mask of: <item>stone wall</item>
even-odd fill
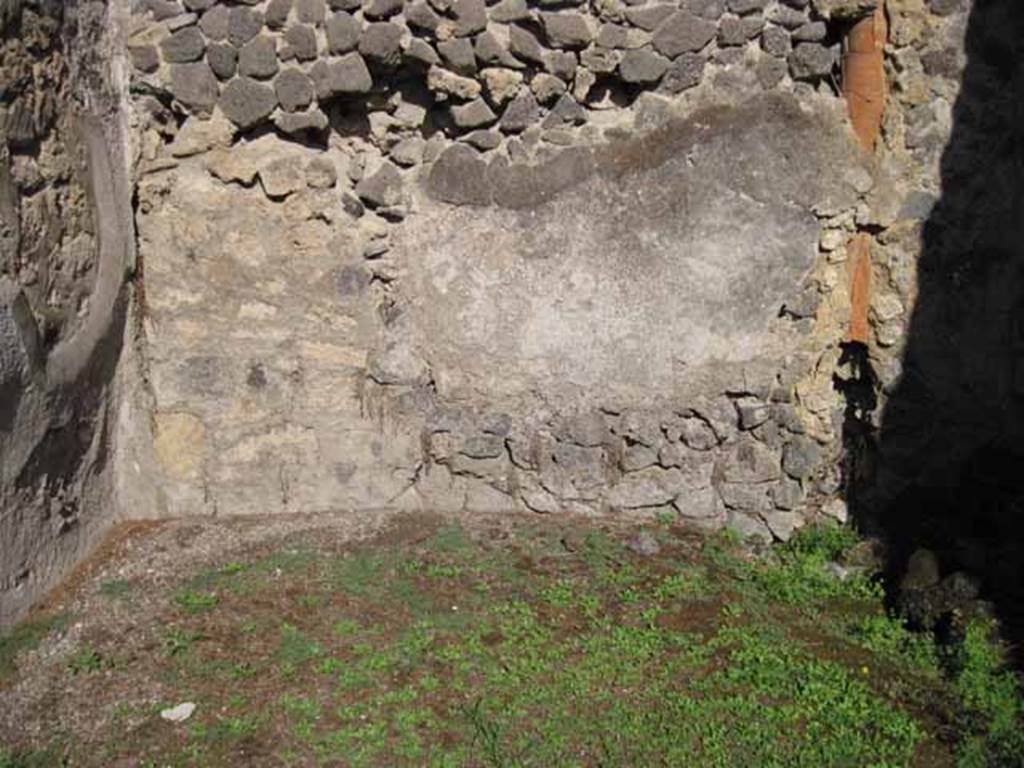
[[[619,4],[485,2],[193,2],[139,3],[129,41],[141,135],[138,227],[145,277],[144,390],[119,439],[135,468],[123,471],[123,493],[149,500],[145,514],[245,514],[387,506],[683,517],[708,528],[729,523],[754,536],[785,538],[837,492],[842,402],[831,381],[848,310],[841,251],[875,182],[876,168],[857,149],[835,86],[841,28],[801,0]]]
[[[905,376],[909,325],[939,327],[918,294],[922,234],[938,200],[965,64],[965,31],[976,8],[965,0],[889,0],[886,72],[890,87],[881,141],[873,153],[858,147],[840,92],[843,35],[876,5],[872,0],[497,0],[142,0],[68,4],[6,0],[1,18],[33,34],[7,37],[0,114],[8,136],[0,180],[4,311],[0,418],[4,505],[3,624],[89,547],[111,519],[401,508],[679,517],[707,529],[727,524],[761,540],[784,539],[816,514],[846,519],[845,495],[879,509],[909,484],[895,401],[918,403]],[[849,301],[860,268],[852,241],[870,244],[870,290]],[[941,334],[925,334],[922,355],[943,360]],[[981,27],[1014,30],[993,3]],[[984,97],[975,93],[961,109],[976,115]],[[134,285],[122,288],[125,264],[134,264]]]
[[[121,284],[132,255],[131,218],[120,83],[125,83],[116,9],[97,2],[70,3],[21,0],[0,2],[0,415],[0,627],[17,618],[98,541],[113,518],[108,454],[112,383],[122,337],[126,297]]]

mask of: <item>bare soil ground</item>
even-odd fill
[[[125,528],[40,611],[0,645],[0,766],[434,765],[438,766],[787,765],[953,765],[965,739],[965,703],[924,645],[883,615],[879,592],[866,578],[840,582],[820,568],[824,561],[751,554],[726,537],[705,537],[666,525],[634,527],[555,517],[459,517],[368,514],[307,517],[183,520]],[[179,724],[162,718],[160,712],[187,701],[196,710]]]

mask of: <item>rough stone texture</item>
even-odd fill
[[[524,92],[513,99],[508,105],[502,115],[500,122],[501,129],[508,132],[521,132],[534,123],[539,115],[539,106],[535,97],[529,92]]]
[[[269,195],[212,178],[198,157],[178,167],[173,177],[144,184],[143,247],[163,253],[149,275],[158,321],[149,340],[159,450],[148,452],[166,510],[197,508],[224,514],[378,504],[489,509],[584,510],[652,515],[669,504],[688,520],[712,526],[727,520],[720,494],[742,501],[760,494],[773,509],[769,489],[742,485],[780,482],[782,453],[753,440],[753,470],[725,472],[730,488],[719,487],[714,467],[731,455],[718,447],[738,434],[740,416],[723,392],[763,367],[767,388],[782,351],[800,340],[777,309],[815,257],[818,232],[811,201],[847,205],[850,190],[811,170],[850,163],[845,135],[829,108],[806,116],[789,100],[767,100],[744,107],[717,107],[647,137],[559,151],[544,164],[487,162],[474,147],[456,143],[441,153],[416,213],[391,230],[387,242],[352,229],[352,217],[389,217],[414,189],[395,165],[350,158],[347,171],[365,208],[338,196],[318,198],[295,171],[339,156],[265,136],[226,152],[238,170],[218,169],[220,179],[257,173]],[[784,155],[803,157],[803,168],[770,196],[762,185],[776,173],[764,163]],[[429,144],[418,137],[392,151],[397,165],[415,165]],[[170,238],[176,221],[210,222],[212,210],[230,218]],[[380,327],[382,289],[403,311]],[[472,141],[486,148],[501,134],[479,130]],[[695,273],[710,290],[687,302]],[[411,109],[393,110],[390,120],[423,121]],[[508,103],[539,110],[528,90]],[[275,254],[299,247],[302,260],[280,260]],[[639,397],[645,410],[623,413],[621,408]],[[485,230],[493,249],[471,248]],[[572,123],[571,103],[561,102],[557,113]],[[194,333],[216,350],[200,354]],[[784,518],[771,518],[777,535],[785,535]],[[374,413],[394,426],[385,437]],[[762,429],[761,412],[743,423]],[[640,229],[622,226],[627,217],[644,223]],[[752,247],[767,241],[781,244],[778,250]],[[621,415],[593,418],[602,407]],[[468,205],[453,210],[438,197]],[[283,402],[290,403],[286,422],[279,419]],[[465,112],[489,106],[469,100]],[[422,434],[432,435],[425,458]],[[339,392],[339,375],[352,386]],[[531,392],[545,393],[541,408]]]
[[[683,53],[699,51],[714,38],[716,30],[715,24],[700,19],[685,11],[681,11],[673,14],[660,24],[655,31],[653,39],[653,45],[658,52],[670,58],[674,58]]]
[[[483,30],[487,23],[487,11],[484,0],[455,0],[452,4],[452,13],[455,18],[455,34],[462,37],[474,34]]]
[[[463,105],[458,105],[452,108],[452,117],[456,125],[462,128],[474,128],[489,124],[496,120],[496,116],[484,100],[479,98]]]
[[[669,67],[662,80],[662,90],[671,94],[677,94],[695,86],[699,83],[703,74],[707,61],[705,57],[699,54],[681,54]]]
[[[595,34],[592,21],[582,14],[575,12],[559,12],[557,13],[544,13],[541,17],[545,34],[549,43],[554,47],[563,48],[583,48],[593,40]]]
[[[946,222],[940,191],[971,184],[938,185],[939,157],[953,125],[967,4],[890,5],[893,111],[875,164],[856,156],[839,101],[830,96],[839,36],[857,0],[696,0],[614,5],[480,0],[275,0],[246,3],[191,0],[85,28],[119,35],[134,81],[131,117],[106,126],[105,146],[120,148],[111,169],[134,163],[147,306],[123,342],[128,355],[115,423],[101,394],[114,368],[93,366],[85,385],[55,349],[100,338],[79,328],[113,314],[109,274],[99,280],[103,222],[88,220],[95,193],[72,192],[89,174],[58,170],[56,158],[73,165],[82,129],[68,124],[83,106],[118,113],[91,92],[122,88],[127,74],[107,74],[91,38],[71,67],[57,61],[69,44],[28,46],[13,32],[4,36],[6,90],[1,108],[0,206],[5,220],[0,321],[0,413],[17,439],[0,434],[1,499],[16,561],[55,575],[103,526],[78,524],[92,511],[80,467],[106,459],[118,495],[108,508],[136,516],[286,512],[373,506],[477,510],[510,508],[651,517],[670,511],[702,528],[729,524],[755,537],[785,539],[841,490],[837,461],[850,394],[870,389],[840,347],[848,311],[845,242],[862,227],[876,239],[869,358],[884,386],[893,387],[914,303],[915,228],[937,215],[949,231],[977,232],[969,220]],[[48,381],[77,382],[59,395],[76,409],[45,442]],[[999,404],[1021,390],[1019,372],[996,371],[972,381]],[[3,569],[0,596],[33,580]],[[132,213],[131,189],[104,210]],[[912,383],[901,385],[900,403],[916,403]],[[899,446],[885,453],[887,472],[899,464]],[[86,3],[83,18],[96,20],[100,3]],[[86,84],[73,94],[59,84],[77,78]]]
[[[383,66],[396,66],[400,60],[402,29],[395,24],[387,22],[379,22],[367,25],[361,35],[358,48],[360,54],[368,60]]]
[[[272,29],[278,29],[284,27],[293,6],[293,0],[270,0],[265,10],[265,24]]]
[[[125,320],[127,292],[122,280],[134,261],[131,202],[125,146],[127,80],[112,62],[125,52],[124,28],[128,21],[121,9],[98,3],[82,3],[68,17],[63,3],[7,3],[0,15],[0,57],[4,94],[0,112],[0,633],[4,632],[100,541],[116,514],[109,440],[117,418],[115,372]]]
[[[287,217],[283,206],[253,191],[214,182],[200,165],[180,174],[167,203],[152,210],[141,230],[145,247],[159,246],[186,210],[203,223],[216,213],[218,225],[200,224],[168,253],[174,260],[154,267],[154,284],[165,286],[152,310],[166,320],[148,341],[155,352],[157,426],[167,437],[168,449],[148,461],[165,483],[162,498],[167,510],[269,511],[326,509],[339,503],[352,507],[369,506],[397,494],[409,479],[404,473],[418,462],[419,438],[382,435],[374,419],[363,416],[359,390],[369,350],[354,338],[372,318],[368,276],[362,272],[359,254],[340,248],[326,221]],[[283,146],[271,138],[245,147],[247,157],[267,159],[277,153],[298,169],[320,156],[315,150]],[[166,420],[187,412],[205,425],[202,441],[169,430]],[[201,301],[186,308],[169,288],[171,283],[187,284],[204,274]],[[196,355],[194,333],[233,336],[232,348]],[[226,307],[222,322],[201,329],[188,319],[205,316],[204,303],[219,294]],[[303,255],[302,262],[278,259],[279,238],[290,239]],[[230,479],[249,475],[267,462],[279,468],[256,482],[236,483]],[[218,259],[226,259],[252,277],[246,281],[215,266]],[[189,250],[217,257],[182,271]],[[196,477],[205,477],[214,493],[206,498],[196,491]],[[285,402],[296,397],[296,405],[285,422],[280,418]],[[305,330],[279,320],[305,316]],[[277,282],[283,291],[268,302],[267,287]],[[240,406],[249,414],[241,422],[232,413]],[[277,236],[269,221],[284,225]],[[331,202],[344,221],[337,197]],[[237,237],[224,239],[223,232],[237,232]],[[151,183],[143,194],[157,193]],[[303,193],[290,194],[288,205]]]
[[[205,36],[210,40],[218,41],[227,39],[231,24],[229,7],[224,5],[216,5],[211,8],[202,14],[199,23],[200,28]]]
[[[246,77],[240,77],[231,81],[224,90],[219,103],[220,108],[230,120],[242,129],[252,128],[271,114],[277,105],[277,98],[273,89],[269,86]]]
[[[263,25],[263,17],[259,11],[242,6],[231,7],[228,17],[228,24],[227,35],[229,42],[237,47],[241,47],[259,33]]]
[[[160,47],[164,60],[171,63],[185,63],[197,60],[202,57],[205,47],[205,41],[202,34],[196,26],[189,26],[175,32],[161,42]]]
[[[795,79],[803,79],[823,76],[829,74],[836,62],[836,57],[834,51],[818,43],[799,43],[794,48],[789,58],[790,70]]]
[[[286,69],[280,73],[273,83],[277,99],[283,109],[288,112],[293,112],[306,107],[312,102],[315,95],[314,84],[309,76],[297,69]]]
[[[650,50],[640,49],[626,53],[619,65],[619,71],[623,81],[631,83],[645,83],[658,82],[671,64],[669,60]]]
[[[550,403],[682,396],[692,382],[723,375],[730,366],[771,359],[787,343],[788,328],[772,321],[789,290],[814,260],[816,224],[805,206],[825,191],[815,169],[827,157],[846,164],[841,143],[823,144],[811,122],[784,102],[768,101],[758,120],[743,128],[744,112],[714,114],[718,127],[695,145],[693,128],[683,127],[645,145],[654,156],[615,185],[605,180],[611,169],[637,152],[628,143],[597,151],[568,151],[547,167],[527,167],[494,174],[473,203],[500,206],[485,217],[479,211],[455,212],[459,226],[447,226],[439,241],[408,229],[403,238],[419,258],[410,265],[416,281],[412,299],[431,311],[413,314],[425,338],[445,338],[444,346],[423,352],[431,363],[439,391],[455,399],[514,399],[532,388],[546,392]],[[475,259],[474,273],[518,274],[517,284],[503,283],[496,295],[477,296],[456,265],[469,254],[480,227],[489,227],[494,247]],[[773,142],[782,142],[803,158],[802,170],[790,169],[784,193],[776,176],[770,196],[760,176],[748,176],[745,167],[762,169],[784,150]],[[471,196],[458,172],[448,173],[443,159],[431,175],[430,191],[436,198],[467,202]],[[703,291],[690,306],[685,285],[699,272]],[[530,238],[517,239],[522,217],[528,215]],[[572,305],[562,306],[565,285],[574,286]],[[790,200],[773,209],[753,200]],[[631,184],[645,190],[638,210]],[[683,157],[687,152],[699,171],[687,172]],[[473,358],[476,347],[491,350],[485,358]],[[685,232],[702,231],[702,239],[691,242]],[[500,325],[487,320],[493,312],[506,319]],[[625,281],[616,274],[625,268],[634,276]],[[687,189],[685,208],[675,189]],[[632,233],[639,229],[647,233],[641,243]],[[763,247],[765,242],[780,243],[778,251]],[[595,339],[588,331],[599,326],[603,332]],[[709,179],[710,188],[702,192],[700,179]],[[598,286],[615,287],[604,296]],[[620,253],[634,254],[625,264]]]
[[[298,20],[303,23],[316,24],[324,22],[326,14],[326,5],[325,0],[295,0],[295,12]]]
[[[223,81],[231,79],[237,71],[238,50],[226,43],[213,43],[207,48],[206,59],[211,70],[217,78]]]
[[[437,50],[447,68],[462,75],[473,75],[477,70],[477,63],[473,45],[467,38],[458,38],[453,40],[443,41],[437,45]]]
[[[433,67],[428,71],[427,80],[427,85],[430,90],[439,92],[467,100],[476,98],[481,92],[480,83],[475,80],[461,76],[439,67]]]
[[[263,79],[272,77],[278,70],[276,39],[266,35],[258,35],[243,46],[239,52],[238,63],[238,71],[241,76]]]
[[[198,63],[171,65],[170,70],[170,90],[176,100],[189,109],[199,114],[209,114],[217,100],[219,89],[213,72],[208,64],[203,61]]]

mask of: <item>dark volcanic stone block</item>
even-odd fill
[[[830,74],[835,63],[835,56],[833,50],[817,43],[799,43],[794,49],[789,58],[790,71],[794,79],[806,79],[824,76]]]
[[[540,115],[540,109],[536,99],[531,92],[526,91],[513,98],[506,108],[499,123],[500,129],[506,132],[513,133],[521,132],[538,120]]]
[[[239,48],[258,34],[263,27],[263,14],[251,8],[241,7],[232,7],[229,14],[228,31],[228,38],[231,43]]]
[[[298,61],[311,61],[317,58],[318,51],[316,31],[311,25],[296,25],[288,28],[285,33],[284,37],[286,45],[281,48],[283,54],[287,49]]]
[[[208,39],[217,41],[227,39],[230,25],[230,12],[227,6],[218,5],[213,7],[202,15],[199,24],[202,31]]]
[[[370,0],[363,9],[364,18],[373,20],[390,18],[402,11],[404,4],[404,0]]]
[[[298,20],[303,23],[319,24],[324,22],[326,15],[326,5],[324,0],[295,0],[295,9]]]
[[[579,49],[587,46],[594,39],[594,30],[590,20],[581,13],[573,12],[563,12],[559,13],[542,13],[542,21],[546,38],[551,45],[557,48]]]
[[[619,65],[619,72],[623,81],[631,83],[655,83],[664,75],[671,62],[662,56],[649,49],[628,50]]]
[[[274,89],[279,103],[285,111],[294,112],[304,108],[310,104],[314,97],[314,87],[312,79],[301,70],[290,68],[280,72],[274,80]]]
[[[477,71],[476,59],[472,43],[466,38],[456,38],[438,43],[437,50],[448,68],[460,74],[471,75]]]
[[[141,72],[150,73],[155,71],[159,68],[160,62],[159,54],[155,46],[149,45],[130,45],[127,49],[133,66]]]
[[[699,18],[688,12],[681,11],[670,15],[655,31],[653,41],[654,48],[660,53],[672,59],[683,53],[700,51],[716,35],[716,25],[708,21]]]
[[[487,12],[484,0],[455,0],[452,6],[452,12],[455,18],[457,36],[469,36],[484,30],[487,24]]]
[[[271,0],[265,11],[265,22],[268,27],[274,29],[278,29],[284,27],[286,23],[293,4],[293,0]]]
[[[745,14],[763,10],[768,5],[768,0],[727,0],[728,9],[733,12],[739,14]]]
[[[239,53],[238,67],[239,75],[263,79],[271,77],[278,72],[277,46],[276,39],[268,35],[258,35],[242,47]]]
[[[367,25],[361,36],[358,47],[359,53],[372,63],[384,66],[397,66],[401,59],[401,45],[402,29],[398,25],[388,22],[380,22]]]
[[[177,64],[171,66],[170,89],[175,99],[194,112],[201,114],[209,114],[216,103],[219,89],[218,84],[209,66],[204,61],[195,63]]]
[[[361,30],[361,23],[347,12],[339,11],[328,18],[326,24],[326,33],[329,52],[337,54],[346,53],[356,49],[358,44]]]
[[[764,51],[772,56],[781,57],[787,56],[791,49],[790,39],[788,33],[782,28],[775,26],[768,26],[763,30],[761,38],[761,45]]]
[[[364,60],[358,53],[352,52],[332,61],[322,59],[315,64],[309,73],[313,81],[317,98],[322,101],[339,94],[366,93],[372,86],[372,78]]]
[[[219,104],[222,111],[235,124],[244,129],[252,127],[271,115],[278,103],[274,90],[270,86],[247,77],[239,77],[228,83],[221,96]]]
[[[228,43],[218,42],[210,45],[207,50],[206,56],[209,66],[218,79],[225,81],[234,76],[237,70],[237,64],[238,50]]]
[[[170,63],[186,63],[196,61],[202,57],[206,44],[200,29],[195,26],[187,26],[175,32],[161,42],[160,46],[164,59]]]
[[[668,93],[675,94],[698,85],[702,78],[707,61],[707,57],[703,55],[694,53],[685,53],[675,59],[663,78],[661,85],[661,90]]]

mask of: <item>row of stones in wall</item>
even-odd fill
[[[611,3],[571,9],[528,6],[526,0],[502,0],[488,7],[483,0],[329,0],[279,0],[231,5],[195,0],[182,5],[166,0],[150,0],[128,48],[136,69],[193,114],[207,115],[217,106],[242,130],[271,119],[285,133],[328,127],[324,105],[339,98],[365,101],[371,93],[409,78],[428,92],[433,122],[452,135],[475,134],[473,142],[486,147],[543,120],[552,128],[585,121],[587,110],[613,107],[645,88],[675,94],[699,84],[709,61],[726,66],[754,54],[762,86],[775,87],[789,75],[795,80],[817,80],[832,73],[837,53],[824,22],[813,18],[804,0],[789,0],[779,5],[763,0],[684,0],[680,3],[629,5]]]
[[[475,419],[454,413],[434,418],[427,428],[424,442],[426,474],[436,470],[478,484],[482,483],[509,497],[504,506],[519,505],[538,513],[565,511],[590,514],[614,511],[648,517],[664,515],[712,528],[727,523],[748,535],[786,540],[805,520],[804,507],[808,496],[822,497],[836,491],[828,463],[828,448],[807,436],[797,409],[788,402],[773,402],[752,397],[722,398],[688,409],[668,411],[594,411],[559,418],[527,433],[502,416]]]

